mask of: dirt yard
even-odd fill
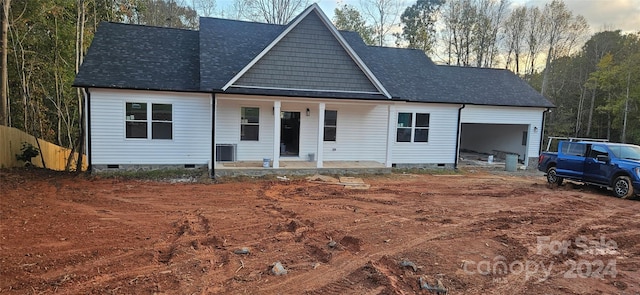
[[[549,189],[542,174],[513,176],[502,173],[471,171],[456,175],[396,174],[363,178],[371,187],[365,190],[349,189],[337,184],[296,180],[254,180],[219,183],[176,183],[79,176],[55,172],[17,169],[0,171],[0,294],[428,294],[446,288],[449,294],[640,294],[640,201],[611,198],[608,192],[571,184]],[[282,265],[287,274],[275,275],[272,268],[277,261]]]

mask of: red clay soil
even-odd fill
[[[468,172],[458,175],[396,174],[364,178],[371,187],[367,190],[344,189],[341,185],[314,183],[303,180],[254,180],[219,183],[178,183],[100,178],[29,169],[0,170],[0,294],[430,294],[419,282],[437,287],[439,281],[449,294],[638,294],[640,290],[640,201],[611,198],[608,192],[570,184],[555,188],[548,188],[542,175],[516,176],[486,172]],[[280,262],[288,274],[276,276],[270,271],[275,262]],[[244,247],[248,248],[249,254],[235,254]]]

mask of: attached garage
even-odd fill
[[[504,158],[506,154],[517,154],[519,162],[527,166],[535,164],[539,155],[542,120],[542,115],[545,109],[535,108],[484,106],[468,105],[462,110],[460,124],[460,151],[467,151],[493,155],[499,158]]]

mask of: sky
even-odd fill
[[[605,30],[614,30],[619,29],[626,33],[635,32],[640,31],[640,0],[563,0],[568,8],[575,15],[581,15],[585,17],[589,23],[592,32],[597,32]],[[360,0],[318,0],[317,3],[329,18],[333,18],[333,12],[335,8],[341,6],[340,3],[352,5],[357,7],[360,3]],[[522,5],[542,7],[552,0],[511,0],[513,5]],[[412,3],[414,1],[404,1]]]

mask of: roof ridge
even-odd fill
[[[287,23],[287,25],[268,23],[255,21],[247,20],[232,19],[216,17],[206,17],[200,16],[199,19],[211,20],[222,21],[236,22],[250,24],[266,25],[271,26],[276,26],[285,27],[289,25]]]
[[[481,70],[489,70],[504,71],[511,72],[510,70],[501,68],[482,67],[468,66],[451,65],[443,64],[436,64],[436,66],[450,68],[468,69]]]
[[[123,26],[136,27],[147,28],[154,29],[158,29],[175,30],[182,31],[199,32],[199,29],[178,28],[172,27],[153,26],[144,24],[135,24],[118,22],[110,21],[103,21],[102,23],[117,25]]]

